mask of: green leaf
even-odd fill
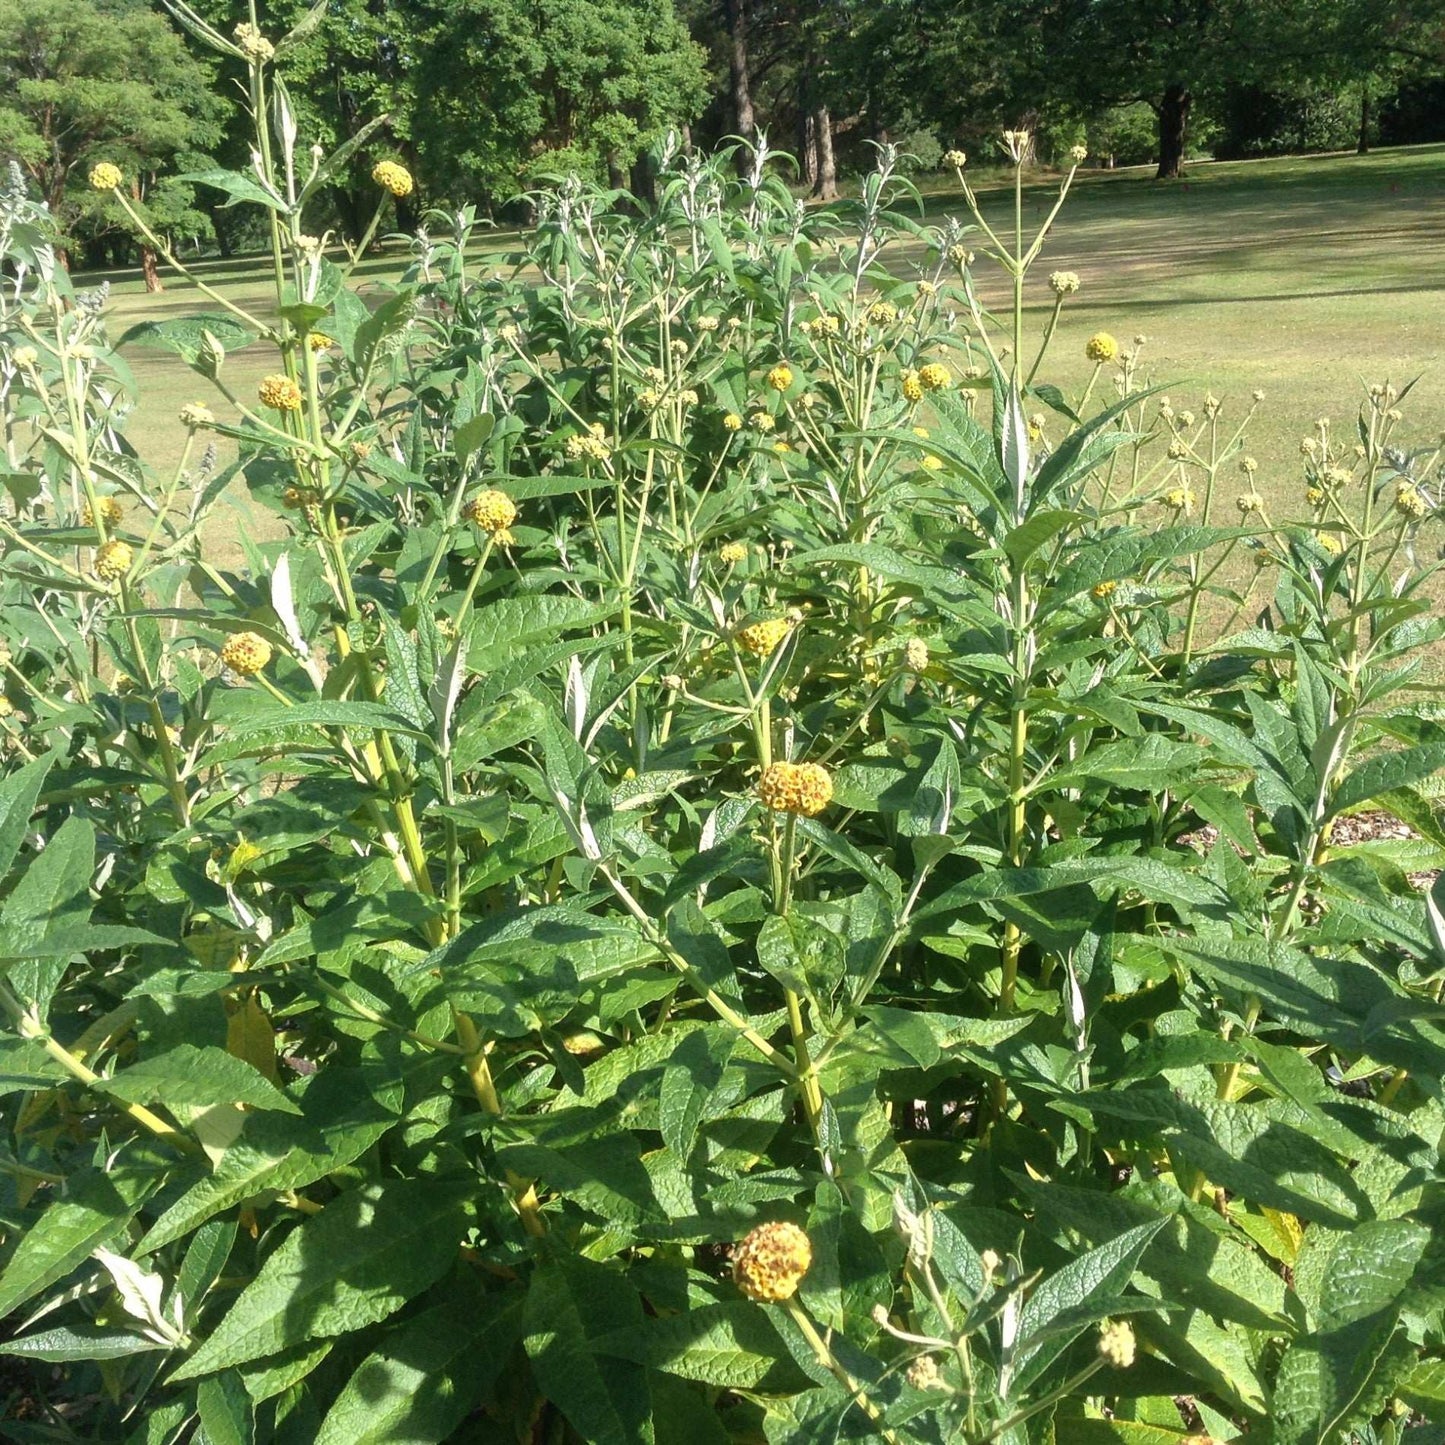
[[[1090,1323],[1090,1302],[1099,1303],[1108,1313],[1114,1300],[1126,1289],[1144,1251],[1166,1222],[1163,1217],[1134,1227],[1118,1237],[1083,1254],[1040,1282],[1020,1311],[1009,1399],[1022,1396],[1028,1385],[1042,1374]]]
[[[233,1104],[300,1114],[300,1107],[250,1064],[218,1047],[181,1044],[162,1054],[133,1065],[109,1078],[97,1081],[93,1088],[132,1103],[161,1102],[204,1108]]]
[[[217,168],[184,173],[175,178],[179,181],[206,186],[223,191],[231,198],[225,208],[244,202],[259,204],[283,214],[287,208],[284,201],[264,187],[255,179],[241,172]]]
[[[232,1370],[201,1382],[198,1389],[197,1400],[200,1423],[210,1445],[252,1445],[254,1438],[254,1421],[251,1401],[239,1376]]]
[[[737,1041],[737,1036],[730,1028],[715,1025],[687,1032],[671,1055],[660,1083],[659,1114],[663,1142],[684,1162],[690,1158],[700,1124],[707,1115]]]
[[[22,1235],[0,1281],[0,1319],[43,1290],[65,1277],[97,1249],[122,1232],[146,1199],[163,1181],[161,1173],[116,1169],[107,1174],[91,1172],[69,1182],[65,1196],[54,1201]]]
[[[1392,790],[1405,787],[1435,775],[1445,768],[1445,743],[1434,743],[1381,754],[1367,760],[1352,770],[1329,799],[1329,816],[1336,816]]]
[[[183,318],[143,322],[129,328],[116,343],[118,349],[130,344],[163,349],[178,354],[190,365],[197,365],[207,332],[228,351],[241,349],[255,340],[255,334],[224,313],[206,313]]]
[[[264,1264],[211,1334],[170,1378],[175,1381],[197,1377],[278,1352],[304,1341],[343,1334],[384,1319],[443,1274],[455,1258],[465,1221],[465,1203],[474,1192],[473,1182],[422,1178],[364,1186],[345,1193],[291,1232]]]
[[[354,728],[395,732],[421,737],[423,733],[402,714],[380,704],[323,700],[296,704],[291,706],[276,705],[258,708],[225,725],[224,732],[227,738],[236,739],[269,732],[291,732],[306,728]]]
[[[121,1358],[139,1353],[163,1350],[168,1347],[139,1334],[88,1326],[59,1327],[15,1339],[0,1345],[0,1353],[46,1362],[97,1361]]]
[[[1016,567],[1021,566],[1037,551],[1051,541],[1058,533],[1081,519],[1080,514],[1071,510],[1045,509],[1035,513],[1008,533],[1002,543],[1003,550]]]
[[[137,1257],[183,1236],[219,1212],[264,1193],[299,1189],[349,1164],[371,1147],[396,1121],[400,1100],[400,1085],[379,1085],[370,1071],[328,1065],[301,1095],[301,1108],[312,1128],[304,1128],[291,1116],[264,1112],[248,1116],[241,1136],[224,1153],[212,1173],[199,1180],[161,1214],[134,1251]]]
[[[7,876],[21,846],[44,781],[56,758],[56,754],[49,754],[24,765],[0,781],[0,876]]]
[[[472,1410],[503,1369],[521,1330],[521,1303],[514,1297],[459,1288],[447,1299],[398,1328],[358,1366],[327,1413],[313,1445],[436,1445],[447,1438]]]
[[[642,1302],[620,1271],[579,1255],[568,1253],[544,1262],[533,1276],[524,1311],[525,1346],[541,1391],[561,1410],[578,1434],[591,1445],[652,1445],[654,1438],[646,1367],[606,1351],[607,1336],[637,1329],[643,1322]]]
[[[679,1377],[723,1389],[783,1391],[802,1387],[803,1381],[786,1358],[783,1345],[766,1310],[747,1300],[702,1304],[679,1313],[647,1320],[643,1325],[618,1332],[602,1341],[609,1351]]]

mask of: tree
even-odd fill
[[[703,52],[691,40],[668,0],[437,0],[420,32],[410,128],[423,176],[433,188],[458,199],[477,193],[492,203],[539,173],[574,169],[623,184],[628,166],[670,128],[679,127],[698,115],[708,95]]]
[[[102,8],[88,0],[5,0],[0,7],[0,155],[17,159],[69,237],[88,224],[92,233],[108,225],[85,183],[90,166],[103,159],[119,165],[137,202],[154,206],[157,224],[166,229],[205,229],[205,219],[193,208],[189,188],[160,175],[179,158],[194,158],[218,137],[221,106],[212,93],[210,73],[161,16],[132,4]],[[142,256],[149,287],[159,287],[153,256]]]

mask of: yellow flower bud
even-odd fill
[[[734,1282],[745,1295],[758,1301],[780,1301],[792,1297],[812,1262],[811,1246],[807,1235],[799,1226],[783,1221],[775,1221],[760,1225],[751,1231],[733,1251],[732,1271]]]

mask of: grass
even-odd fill
[[[1351,429],[1366,384],[1423,378],[1409,400],[1404,439],[1422,445],[1439,441],[1445,424],[1445,145],[1283,160],[1194,164],[1182,182],[1158,184],[1146,168],[1083,172],[1049,239],[1031,284],[1031,315],[1036,330],[1053,301],[1045,280],[1053,268],[1078,271],[1084,286],[1068,304],[1041,376],[1077,394],[1091,372],[1082,347],[1093,331],[1109,330],[1126,345],[1143,333],[1147,375],[1167,387],[1176,409],[1194,408],[1208,391],[1225,401],[1225,419],[1242,416],[1256,388],[1267,393],[1246,438],[1261,467],[1255,482],[1277,521],[1302,515],[1298,441],[1322,414]],[[134,348],[128,352],[142,395],[129,435],[159,472],[174,464],[185,436],[175,417],[181,404],[206,395],[206,384],[168,354]],[[191,284],[175,277],[158,297],[145,295],[137,273],[112,273],[114,335],[137,321],[214,309]],[[265,312],[271,293],[265,260],[203,263],[205,279],[238,301]],[[249,393],[275,358],[259,345],[228,358],[225,376],[239,394]],[[992,223],[1011,225],[1011,195],[1001,186],[984,183],[984,208]],[[923,196],[930,222],[963,212],[961,202],[940,184]],[[1051,181],[1027,188],[1024,225],[1040,223],[1056,191]],[[396,273],[400,256],[371,258],[357,270],[362,289]],[[999,304],[1005,293],[980,259],[984,299]],[[509,238],[497,234],[477,256],[478,267]],[[904,268],[922,259],[904,247],[892,253]]]

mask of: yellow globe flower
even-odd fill
[[[1416,487],[1402,484],[1397,490],[1394,503],[1397,513],[1409,520],[1419,520],[1427,514],[1429,507],[1424,497]]]
[[[755,1300],[776,1302],[791,1298],[812,1263],[811,1245],[807,1235],[799,1226],[783,1221],[775,1221],[760,1225],[751,1231],[734,1250],[732,1264],[733,1281],[744,1294]]]
[[[744,651],[760,657],[770,656],[784,640],[791,629],[787,619],[770,619],[751,624],[740,629],[736,634],[736,641]]]
[[[478,494],[469,504],[466,510],[467,518],[482,531],[497,538],[508,529],[517,518],[517,507],[505,493],[494,489],[487,489]]]
[[[110,540],[103,544],[97,551],[94,564],[95,575],[100,579],[107,582],[118,580],[127,574],[132,564],[133,556],[131,547],[121,540]]]
[[[1236,506],[1240,513],[1247,516],[1260,513],[1264,510],[1264,498],[1255,492],[1249,492],[1236,497]]]
[[[731,432],[739,431],[744,425],[743,419],[738,413],[728,412],[723,418],[723,425],[725,429]]]
[[[765,411],[756,411],[749,417],[749,422],[753,429],[766,434],[772,432],[776,426],[776,420],[771,414]]]
[[[122,173],[118,166],[110,162],[99,162],[90,169],[88,183],[93,190],[104,192],[113,191],[119,187],[123,178]]]
[[[779,762],[768,767],[760,777],[756,787],[757,796],[766,808],[772,811],[812,817],[822,812],[831,801],[833,794],[832,782],[827,770],[818,764]]]
[[[204,428],[215,424],[215,417],[208,407],[204,403],[196,402],[182,406],[178,415],[182,424],[192,430]]]
[[[967,158],[965,152],[959,149],[950,149],[944,153],[942,159],[945,166],[955,169],[962,169],[966,164]]]
[[[123,510],[119,500],[110,496],[105,496],[97,499],[100,515],[108,529],[117,527],[123,519]],[[95,526],[95,519],[90,505],[87,501],[82,510],[82,523],[86,526]]]
[[[395,197],[400,198],[410,195],[414,188],[414,180],[408,169],[395,161],[383,160],[376,164],[372,172],[372,177],[375,182]]]
[[[766,381],[769,388],[780,393],[786,392],[792,385],[794,380],[794,374],[790,366],[784,363],[780,363],[772,368],[767,375]]]
[[[940,363],[935,362],[926,364],[920,368],[918,375],[924,387],[929,391],[937,391],[947,388],[951,381],[951,376],[946,366]]]
[[[1110,579],[1096,584],[1091,590],[1092,596],[1100,600],[1106,599],[1116,591],[1118,584],[1116,580]]]
[[[915,637],[909,639],[905,646],[904,653],[905,664],[912,672],[921,673],[927,668],[929,661],[929,648],[923,639]]]
[[[1343,544],[1339,536],[1332,532],[1318,532],[1315,538],[1317,545],[1324,551],[1333,556],[1340,556],[1343,551]]]
[[[1085,347],[1086,358],[1096,363],[1101,364],[1114,360],[1118,354],[1119,348],[1117,341],[1110,333],[1100,331],[1090,338]]]
[[[1195,503],[1195,495],[1189,487],[1177,487],[1167,493],[1164,500],[1167,506],[1186,515],[1192,515]]]
[[[253,632],[246,631],[231,635],[223,645],[220,656],[222,663],[240,676],[252,676],[262,671],[268,664],[272,655],[271,645],[264,638]]]
[[[922,458],[920,464],[922,468],[928,471],[938,471],[943,469],[944,463],[942,459],[935,455],[929,454]]]
[[[1074,293],[1080,289],[1081,281],[1077,273],[1070,271],[1059,270],[1049,274],[1049,286],[1059,298]]]
[[[737,542],[729,542],[723,544],[719,550],[719,558],[725,565],[734,566],[746,561],[748,550],[745,544]]]
[[[284,374],[273,374],[263,377],[258,386],[258,396],[263,405],[274,410],[285,412],[300,412],[303,402],[303,396],[300,388],[296,382]]]
[[[336,345],[335,339],[321,332],[313,332],[308,334],[308,345],[313,352],[321,352]]]
[[[924,384],[918,371],[910,369],[902,372],[901,383],[901,389],[905,399],[912,403],[920,401],[924,394]]]
[[[865,315],[868,322],[877,326],[884,326],[893,324],[898,318],[898,308],[890,302],[880,301],[872,304],[868,307]]]
[[[1112,1321],[1102,1325],[1097,1346],[1099,1357],[1107,1364],[1118,1369],[1127,1369],[1133,1364],[1136,1356],[1136,1343],[1134,1333],[1130,1325],[1123,1321]]]

